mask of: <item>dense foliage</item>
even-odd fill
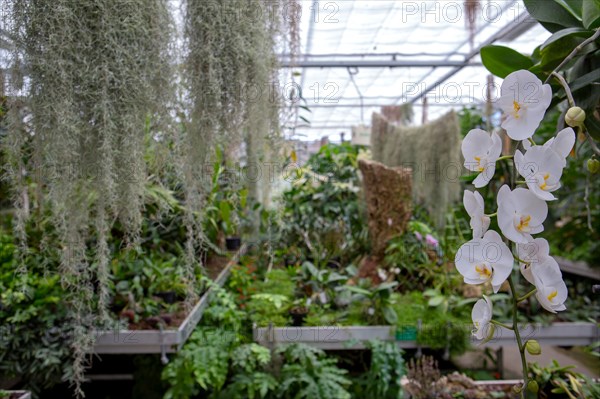
[[[292,180],[291,187],[283,193],[282,200],[283,241],[292,254],[297,251],[304,258],[311,257],[314,262],[325,263],[329,260],[342,257],[346,262],[357,255],[365,253],[368,244],[365,214],[360,197],[360,183],[357,167],[357,159],[359,155],[359,148],[348,144],[323,146],[318,153],[312,156],[303,168],[297,170],[297,175],[289,176]]]

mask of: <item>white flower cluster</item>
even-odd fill
[[[467,284],[480,284],[489,281],[496,293],[513,270],[514,258],[518,259],[523,276],[536,287],[536,296],[541,305],[547,310],[554,313],[566,309],[564,303],[567,297],[567,289],[557,262],[549,254],[549,246],[547,240],[531,236],[545,230],[543,225],[548,213],[547,201],[557,199],[552,193],[560,187],[560,180],[566,160],[575,142],[575,132],[570,128],[564,129],[543,145],[535,145],[531,138],[538,127],[550,103],[552,95],[550,86],[541,82],[535,75],[528,71],[523,70],[508,74],[502,85],[499,103],[506,116],[502,125],[511,139],[521,141],[526,152],[516,151],[514,155],[515,168],[524,180],[526,187],[511,188],[504,184],[497,193],[497,222],[503,236],[517,245],[515,257],[498,232],[489,229],[490,217],[485,214],[483,197],[478,193],[465,190],[463,200],[465,208],[471,219],[470,224],[473,231],[473,239],[461,246],[456,255],[455,264]],[[462,151],[467,169],[479,173],[473,182],[476,188],[485,187],[493,177],[497,162],[502,153],[502,142],[498,134],[475,129],[469,132],[462,143]],[[492,303],[488,297],[478,300],[472,311],[472,318],[475,326],[474,335],[482,340],[492,318]]]

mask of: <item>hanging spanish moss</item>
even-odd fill
[[[265,138],[270,137],[278,124],[279,98],[272,90],[276,74],[275,40],[282,35],[282,28],[285,24],[283,11],[279,4],[260,0],[215,2],[187,0],[185,4],[184,21],[185,50],[184,59],[184,73],[185,93],[183,102],[188,110],[184,133],[178,141],[183,161],[180,170],[186,189],[188,241],[187,245],[188,265],[195,262],[197,250],[203,245],[204,239],[200,223],[208,179],[206,166],[217,145],[225,146],[227,155],[236,151],[229,151],[245,144],[247,152],[247,164],[258,168],[266,144]],[[243,182],[249,186],[251,197],[257,198],[256,180],[250,177]],[[194,277],[191,269],[187,275]],[[290,36],[297,37],[297,32]]]
[[[21,93],[26,95],[26,108],[11,103],[12,123],[5,144],[9,160],[7,170],[14,185],[13,197],[18,210],[14,227],[17,237],[25,240],[24,225],[30,208],[25,177],[43,189],[44,197],[36,196],[35,207],[42,208],[47,204],[61,248],[59,271],[72,303],[72,317],[76,332],[73,348],[75,363],[72,377],[78,395],[83,395],[78,384],[82,381],[86,355],[92,342],[87,332],[92,326],[94,286],[98,287],[98,307],[101,315],[106,316],[109,253],[107,243],[110,229],[117,220],[127,234],[126,242],[135,243],[141,224],[142,197],[146,174],[144,156],[144,123],[147,116],[162,113],[169,98],[169,44],[172,23],[166,0],[91,0],[83,2],[68,0],[3,0],[4,15],[8,15],[8,26],[15,43],[14,64],[22,63],[26,72],[25,84]],[[24,109],[31,113],[30,120],[24,117]]]
[[[421,126],[395,126],[388,122],[386,118],[376,113],[372,114],[371,137],[373,159],[391,167],[398,166],[413,168],[413,198],[415,202],[424,206],[430,214],[434,223],[440,228],[444,227],[446,213],[449,207],[460,199],[460,186],[459,177],[462,171],[462,165],[460,159],[460,127],[456,114],[452,111],[432,122]]]

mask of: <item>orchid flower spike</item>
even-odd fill
[[[493,132],[491,135],[485,131],[480,129],[473,129],[467,134],[462,143],[462,153],[465,160],[464,165],[468,170],[479,172],[479,174],[473,182],[474,186],[478,188],[486,186],[493,176],[495,172],[496,162],[500,156],[502,151],[502,142],[497,133]]]

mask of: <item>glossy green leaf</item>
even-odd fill
[[[586,28],[591,29],[595,29],[600,27],[600,0],[585,0],[583,3],[582,16],[583,20],[583,24]]]
[[[543,70],[547,71],[551,71],[559,65],[571,52],[575,47],[585,40],[583,38],[571,35],[567,35],[549,44],[541,50],[542,60],[540,64]],[[580,51],[574,59],[583,55],[585,55],[586,51]]]
[[[544,26],[549,32],[555,32],[568,27],[581,27],[581,22],[574,17],[571,12],[562,5],[555,1],[545,0],[524,0],[524,4],[530,15]]]
[[[560,30],[556,32],[541,45],[540,50],[542,50],[547,46],[565,37],[570,36],[586,37],[592,36],[593,32],[582,28],[576,27],[578,28],[568,28]]]
[[[572,92],[576,92],[580,89],[588,86],[595,82],[600,82],[600,69],[596,69],[584,75],[579,77],[574,81],[569,84],[569,86]]]
[[[493,45],[489,45],[482,48],[480,53],[484,66],[493,74],[501,78],[504,78],[511,73],[518,70],[531,68],[533,65],[533,61],[528,57],[508,47]]]
[[[563,7],[567,11],[575,18],[580,21],[582,20],[582,12],[583,0],[553,0],[557,3]]]

